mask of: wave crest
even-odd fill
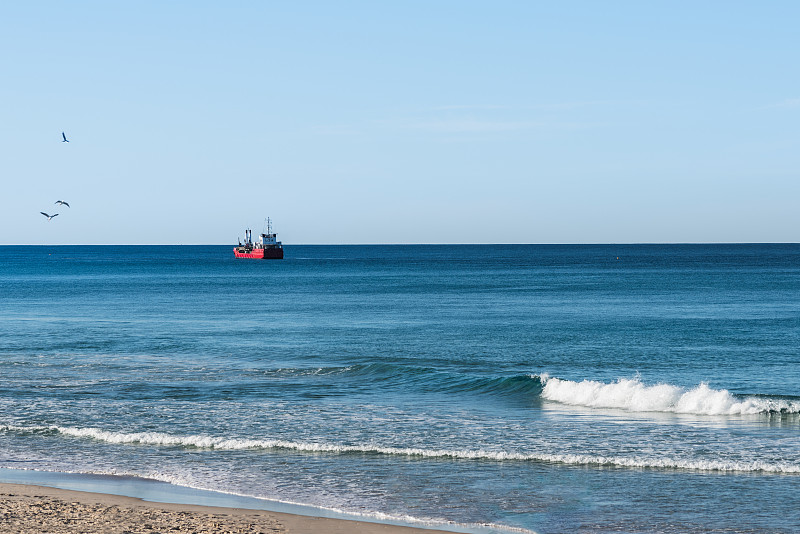
[[[597,408],[613,408],[639,412],[663,412],[702,415],[748,415],[774,413],[800,413],[800,403],[792,400],[755,397],[738,398],[725,389],[713,389],[703,382],[691,390],[668,384],[645,385],[638,378],[630,379],[622,379],[609,383],[586,380],[579,382],[552,378],[543,373],[540,378],[543,384],[542,398],[564,404]]]

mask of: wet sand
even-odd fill
[[[115,495],[68,490],[32,485],[0,483],[0,533],[48,533],[52,534],[83,533],[133,534],[146,533],[253,533],[276,534],[282,533],[303,534],[446,534],[442,531],[338,519],[313,517],[258,510],[147,502],[140,499]]]

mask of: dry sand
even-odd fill
[[[0,533],[29,533],[44,534],[81,533],[126,534],[153,533],[214,533],[373,534],[446,534],[441,531],[364,522],[312,517],[256,510],[147,502],[139,499],[114,495],[57,489],[41,486],[0,483]]]

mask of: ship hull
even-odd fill
[[[233,250],[236,258],[263,259],[283,259],[283,249],[281,248],[253,249],[249,251],[240,251],[236,246]]]

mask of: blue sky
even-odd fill
[[[800,3],[794,2],[267,2],[60,2],[5,2],[0,8],[1,64],[0,244],[163,243],[234,244],[247,225],[259,231],[268,215],[284,243],[581,243],[674,242],[800,242],[800,31]],[[39,211],[61,214],[49,223]],[[53,206],[58,198],[69,201],[71,208]],[[60,143],[62,129],[71,143]]]

